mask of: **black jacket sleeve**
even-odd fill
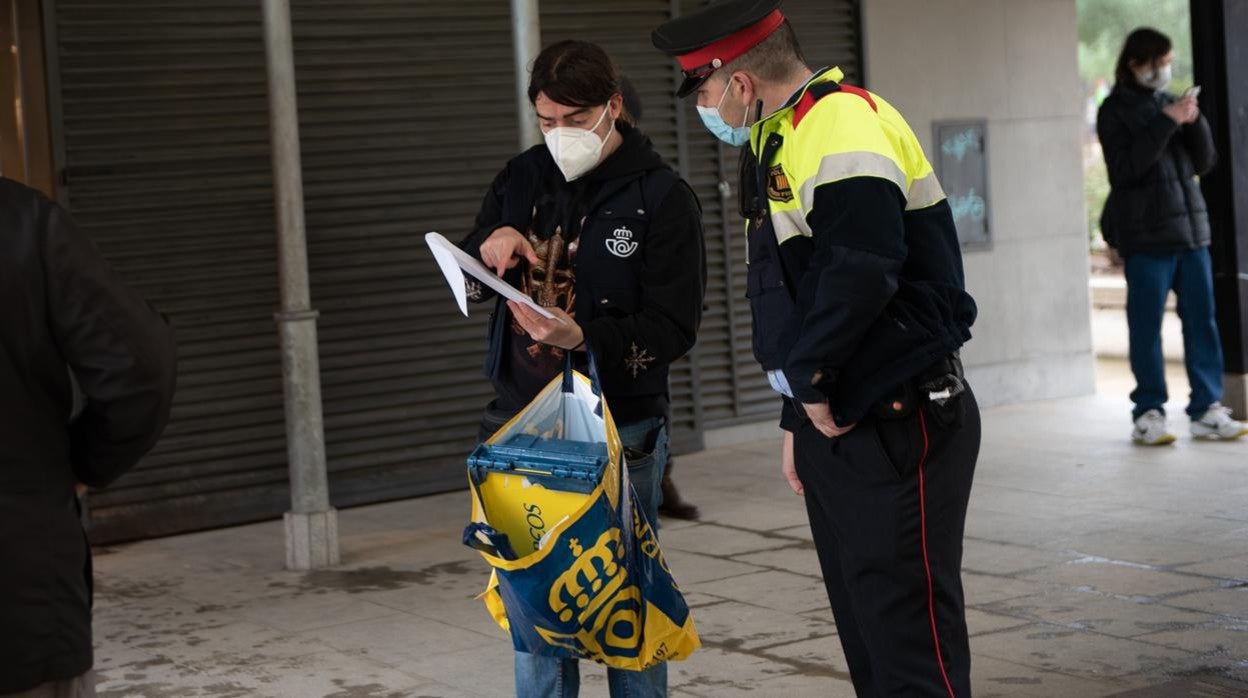
[[[693,348],[700,323],[706,282],[705,249],[699,204],[692,190],[682,182],[673,187],[656,211],[642,249],[643,267],[640,280],[641,296],[638,312],[624,317],[599,316],[582,327],[587,342],[606,367],[621,363],[634,343],[663,364],[670,364]]]
[[[495,230],[507,224],[503,222],[502,212],[503,202],[506,195],[506,188],[509,180],[508,169],[506,168],[498,173],[487,190],[474,220],[473,228],[459,243],[460,248],[479,260],[481,246]]]
[[[897,290],[900,271],[906,252],[903,214],[905,202],[897,185],[887,179],[862,175],[817,186],[807,220],[812,230],[815,251],[807,271],[799,284],[797,302],[803,316],[802,326],[788,357],[784,372],[795,399],[807,404],[826,401],[828,392],[816,387],[816,383],[834,383],[838,369],[847,361]]]
[[[176,364],[173,332],[165,320],[117,275],[90,239],[76,228],[62,209],[52,205],[45,220],[44,266],[48,285],[49,324],[55,341],[85,397],[85,409],[70,426],[70,457],[76,479],[93,487],[104,487],[117,479],[153,447],[168,422],[175,385]]]
[[[1195,122],[1183,126],[1182,131],[1184,142],[1187,148],[1197,175],[1205,175],[1213,168],[1217,161],[1217,154],[1210,127],[1205,117],[1202,113]]]
[[[1130,186],[1138,181],[1161,158],[1170,139],[1179,128],[1178,124],[1161,111],[1153,115],[1138,132],[1134,132],[1123,119],[1117,106],[1107,102],[1098,113],[1097,133],[1102,146],[1110,181],[1112,187]]]
[[[494,179],[484,196],[472,229],[458,244],[461,249],[480,261],[480,246],[499,228],[512,227],[523,232],[528,228],[535,195],[536,177],[526,155],[521,155],[510,162]],[[468,299],[473,302],[483,302],[494,298],[497,294],[491,288],[466,277]],[[513,286],[518,280],[518,269],[512,269],[503,276]]]
[[[800,415],[794,400],[787,397],[783,397],[780,424],[780,428],[786,431],[795,432],[800,428],[802,421],[802,415]]]

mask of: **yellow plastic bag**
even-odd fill
[[[591,355],[589,377],[573,371],[569,360],[563,376],[553,380],[525,409],[486,442],[486,447],[507,443],[518,435],[540,436],[549,451],[532,462],[510,462],[492,471],[477,470],[469,479],[472,496],[472,521],[464,532],[464,543],[478,550],[494,569],[483,598],[494,619],[511,634],[516,650],[540,655],[589,659],[618,669],[641,670],[660,662],[687,658],[700,645],[692,615],[663,557],[654,529],[642,511],[629,483],[620,440],[596,379],[596,368]],[[549,462],[557,462],[568,453],[593,452],[595,444],[607,460],[599,476],[589,483],[550,474]]]

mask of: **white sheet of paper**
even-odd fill
[[[559,320],[556,316],[535,302],[526,294],[507,283],[494,272],[456,246],[436,231],[425,234],[425,239],[455,298],[461,312],[467,317],[468,313],[464,271],[486,285],[507,299],[526,305],[547,319]]]

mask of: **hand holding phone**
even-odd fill
[[[1201,86],[1197,85],[1187,88],[1183,93],[1181,97],[1185,99],[1190,97],[1190,98],[1194,99],[1198,97],[1201,91]]]

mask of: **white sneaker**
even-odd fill
[[[1154,409],[1147,412],[1135,420],[1135,428],[1132,435],[1132,440],[1139,445],[1156,446],[1170,444],[1176,441],[1177,437],[1167,429],[1165,416],[1158,410]]]
[[[1248,434],[1248,425],[1230,418],[1231,410],[1218,403],[1213,403],[1199,420],[1193,420],[1191,424],[1191,432],[1194,438],[1213,440],[1233,440]]]

